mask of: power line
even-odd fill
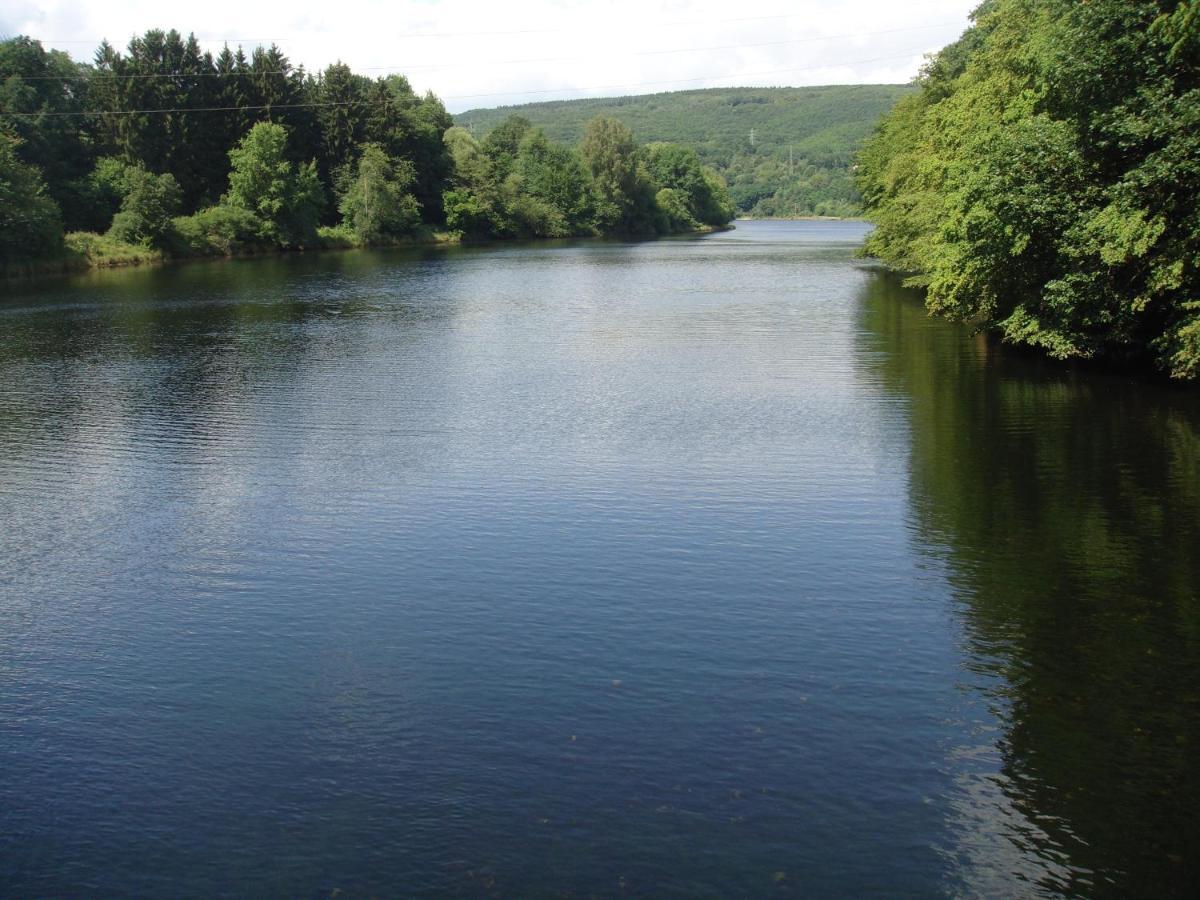
[[[636,51],[618,55],[628,57],[667,55],[671,54],[751,49],[763,47],[792,45],[938,29],[955,26],[960,23],[941,23],[910,27],[756,43],[666,49],[662,50]],[[103,78],[108,81],[226,77],[259,77],[276,75],[289,76],[297,73],[302,67],[288,69],[228,72],[168,72],[128,74],[122,75],[104,73],[85,75],[51,75],[17,76],[26,81],[48,80],[85,81],[94,78]],[[404,69],[408,71],[441,70],[459,68],[461,63],[441,63],[421,65],[387,65],[359,67],[359,71],[375,71]],[[534,58],[480,61],[478,65],[514,65],[557,62],[575,62],[589,57],[570,56],[566,57]]]
[[[300,103],[213,107],[182,107],[124,110],[103,110],[33,113],[6,113],[0,110],[0,116],[25,117],[42,117],[127,116],[149,114],[272,110],[319,107],[341,107],[359,104],[366,105],[369,101],[357,100],[349,101],[325,101]]]
[[[106,111],[102,110],[58,112],[7,112],[0,111],[0,115],[27,118],[50,117],[70,117],[180,113],[272,110],[367,105],[370,101],[356,99],[348,101],[323,101],[287,104],[270,104],[247,106],[201,107],[179,107]],[[443,100],[455,100],[536,95],[551,93],[571,93],[612,90],[664,85],[751,78],[769,75],[819,70],[834,67],[827,65],[819,65],[739,73],[722,76],[705,76],[688,79],[678,79],[583,87],[570,87],[445,96]],[[847,61],[838,65],[854,65],[908,59],[921,50],[917,49],[891,56]]]

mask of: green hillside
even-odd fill
[[[599,115],[616,117],[632,129],[638,142],[671,141],[695,147],[703,162],[716,168],[728,181],[733,198],[741,213],[759,216],[856,215],[861,211],[860,200],[849,173],[856,150],[897,100],[914,89],[906,85],[853,85],[794,88],[720,88],[623,97],[554,101],[467,111],[454,116],[456,123],[469,128],[476,136],[483,136],[508,115],[521,115],[543,129],[551,140],[577,143],[587,122]]]

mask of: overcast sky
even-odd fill
[[[154,27],[194,32],[206,49],[219,50],[222,43],[277,43],[293,62],[314,70],[341,59],[361,74],[405,73],[418,90],[433,89],[452,111],[541,100],[709,87],[905,82],[915,75],[924,56],[958,37],[979,0],[843,0],[837,3],[802,0],[750,0],[738,3],[707,0],[343,0],[318,4],[280,0],[209,0],[199,3],[129,0],[103,4],[81,0],[4,0],[0,15],[0,37],[26,34],[87,61],[102,37],[123,49],[132,35]]]

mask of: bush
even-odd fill
[[[516,221],[518,230],[524,235],[534,237],[564,238],[572,235],[572,230],[563,212],[552,203],[539,197],[527,195],[519,195],[512,203],[512,214]]]
[[[333,226],[323,226],[318,228],[318,238],[322,247],[328,249],[349,249],[360,245],[353,229],[344,223]]]
[[[116,239],[110,235],[104,235],[88,232],[72,232],[65,235],[64,242],[67,253],[82,258],[92,267],[106,267],[141,264],[146,262],[159,261],[163,258],[163,254],[144,245],[130,244]]]
[[[656,204],[664,220],[665,231],[676,232],[695,230],[699,224],[689,211],[685,196],[681,190],[672,188],[663,188],[656,194]]]
[[[179,217],[173,220],[176,237],[174,252],[181,255],[210,255],[227,256],[269,248],[270,242],[263,238],[264,226],[261,220],[248,210],[224,205],[218,205],[203,210],[190,217]]]
[[[137,167],[127,167],[125,174],[126,193],[119,212],[114,217],[109,233],[116,240],[131,244],[142,244],[159,249],[164,249],[173,243],[174,232],[172,218],[178,211],[182,201],[182,193],[176,180],[171,174],[155,175]]]

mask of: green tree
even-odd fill
[[[443,202],[447,226],[451,229],[471,238],[512,236],[517,230],[510,208],[514,195],[511,184],[498,178],[494,161],[467,130],[459,127],[452,127],[444,134],[444,141],[453,166],[452,187],[444,193]]]
[[[513,115],[506,118],[486,135],[481,144],[482,152],[486,154],[492,162],[497,178],[502,180],[511,174],[519,153],[521,142],[531,128],[531,122],[520,116]]]
[[[674,188],[661,188],[656,195],[656,204],[663,218],[663,231],[675,232],[692,230],[698,227],[699,223],[693,216],[686,194],[682,190]]]
[[[287,130],[283,126],[271,123],[257,123],[229,154],[232,165],[229,181],[229,190],[222,201],[226,204],[251,211],[263,224],[265,237],[283,246],[305,245],[314,241],[316,226],[324,200],[323,190],[313,162],[297,166],[287,158]]]
[[[592,196],[588,174],[578,153],[569,148],[551,143],[539,128],[528,131],[519,146],[515,167],[523,192],[555,212],[546,218],[550,230],[534,233],[558,237],[589,232],[592,224]]]
[[[686,206],[687,215],[681,219],[672,214],[676,221],[691,221],[693,227],[700,223],[711,225],[726,224],[733,216],[734,207],[723,179],[713,170],[702,165],[694,149],[671,143],[654,143],[646,146],[645,151],[648,172],[658,186],[676,191]]]
[[[654,192],[650,179],[639,161],[637,149],[631,130],[617,119],[599,116],[588,124],[580,148],[583,159],[591,175],[595,194],[595,223],[598,231],[605,233],[645,234],[656,232],[657,219]]]
[[[844,85],[800,88],[733,88],[678,91],[640,96],[540,102],[513,108],[470,110],[455,117],[460,124],[470,122],[484,133],[515,112],[544,130],[550,141],[577,145],[589,120],[599,115],[613,117],[627,124],[638,141],[664,141],[694,148],[702,164],[716,170],[726,182],[739,210],[752,215],[860,215],[863,208],[850,171],[860,144],[898,99],[916,91],[911,85]],[[752,146],[748,138],[752,128],[756,136]]]
[[[169,247],[174,231],[171,219],[178,214],[182,201],[182,192],[176,179],[170,174],[155,175],[137,167],[126,167],[122,180],[125,193],[119,211],[113,219],[110,234],[123,242],[145,244],[160,250]]]
[[[921,78],[920,93],[898,104],[860,156],[859,185],[877,227],[867,247],[890,264],[913,274],[911,283],[926,288],[929,309],[998,330],[1009,341],[1036,347],[1055,357],[1151,362],[1175,378],[1200,378],[1200,223],[1194,212],[1200,178],[1200,73],[1193,50],[1200,44],[1200,17],[1195,0],[1091,0],[990,0],[976,11],[974,27],[932,61]]]
[[[62,237],[61,217],[57,205],[46,194],[43,181],[36,168],[22,162],[18,155],[18,140],[0,132],[0,265],[7,266],[27,260],[52,256],[61,249]]]
[[[80,186],[92,166],[94,141],[88,131],[88,117],[83,116],[88,100],[88,67],[74,63],[67,54],[56,50],[46,51],[38,41],[24,36],[0,41],[0,131],[20,139],[15,151],[19,159],[40,170],[46,194],[56,202],[69,228],[81,227],[87,214],[79,206]]]
[[[392,160],[378,144],[368,144],[363,148],[354,177],[339,204],[339,210],[346,225],[351,228],[359,242],[369,243],[384,238],[408,235],[420,224],[420,207],[409,190],[415,178],[414,167],[407,160]]]
[[[367,106],[371,89],[371,80],[354,74],[348,66],[340,62],[326,67],[316,86],[321,142],[319,161],[321,174],[326,181],[332,181],[341,171],[350,169],[357,160],[357,155],[366,137],[367,119]]]

